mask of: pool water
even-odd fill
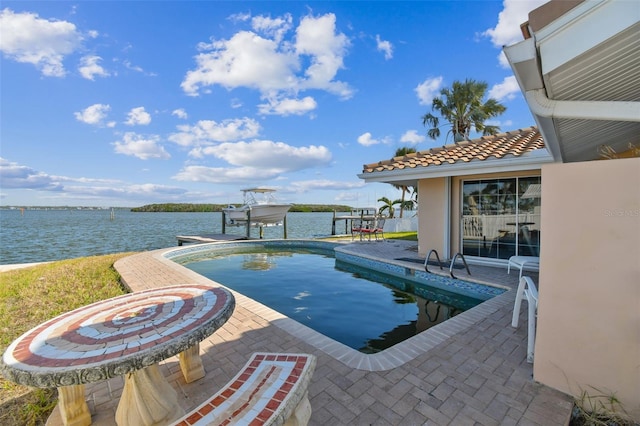
[[[257,301],[329,337],[363,353],[376,353],[403,341],[482,302],[483,301],[420,285],[420,291],[415,291],[418,284],[393,276],[367,270],[335,259],[332,250],[294,248],[290,249],[244,248],[241,252],[209,252],[206,259],[200,258],[196,261],[183,264],[187,268]]]

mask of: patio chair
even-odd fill
[[[372,232],[375,237],[376,242],[378,239],[378,235],[380,235],[381,239],[384,240],[384,230],[383,230],[385,222],[385,218],[378,218],[375,222]]]
[[[522,272],[525,265],[538,271],[539,267],[540,258],[537,256],[511,256],[508,261],[508,268],[507,272],[510,273],[511,266],[518,267],[520,271],[519,278],[522,278]]]
[[[527,356],[527,362],[532,363],[534,355],[535,334],[536,326],[536,318],[538,303],[538,291],[532,279],[528,276],[520,277],[520,281],[517,289],[512,320],[512,327],[516,328],[518,324],[520,309],[523,299],[526,298],[528,303],[528,333]]]
[[[351,223],[351,231],[352,241],[354,240],[356,235],[359,235],[361,241],[362,240],[363,224],[363,220],[361,219],[353,219]]]
[[[375,221],[371,219],[365,219],[367,220],[363,220],[363,222],[362,226],[360,230],[360,234],[361,240],[363,239],[363,235],[366,235],[369,241],[371,240],[371,236],[374,232],[375,226]]]

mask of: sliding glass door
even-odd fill
[[[490,179],[464,181],[462,191],[462,218],[461,229],[463,253],[466,256],[474,256],[499,259],[507,259],[511,256],[516,255],[539,256],[540,238],[540,176],[534,177]]]

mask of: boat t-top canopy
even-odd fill
[[[276,191],[275,189],[267,188],[256,187],[254,188],[249,188],[241,190],[243,194],[244,202],[245,206],[251,205],[262,204],[276,204],[277,202],[274,194]],[[260,199],[255,198],[259,197]]]
[[[246,192],[265,193],[276,192],[276,190],[275,189],[265,188],[250,188],[246,189],[243,189],[242,192],[246,193]]]

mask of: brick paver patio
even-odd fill
[[[312,353],[318,357],[317,367],[309,388],[309,396],[312,408],[311,425],[567,425],[573,405],[569,396],[532,381],[532,364],[526,363],[526,305],[522,308],[519,329],[510,327],[515,291],[507,292],[428,330],[380,354],[365,356],[350,350],[325,346],[328,340],[320,339],[293,321],[241,295],[236,295],[237,306],[230,320],[219,330],[201,343],[201,352],[206,372],[206,377],[188,385],[184,382],[176,356],[162,363],[161,368],[179,394],[180,403],[186,411],[192,409],[234,376],[255,351]],[[124,282],[134,291],[173,284],[210,283],[207,279],[162,257],[163,249],[130,256],[117,262],[116,267]],[[123,385],[122,377],[87,386],[87,399],[95,425],[114,425],[115,411]],[[423,265],[392,259],[416,257],[415,242],[386,240],[377,242],[356,242],[349,246],[351,251],[401,264],[408,268],[421,269]],[[516,288],[518,272],[507,275],[506,269],[471,265],[472,279]],[[58,426],[60,419],[56,409],[47,424]],[[455,274],[462,279],[469,278],[459,270]],[[526,273],[537,281],[537,274]],[[381,370],[388,363],[394,367]]]

